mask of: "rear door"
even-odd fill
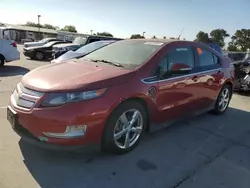
[[[224,76],[224,74],[221,68],[220,57],[215,54],[211,49],[207,48],[198,47],[196,48],[195,49],[195,53],[197,57],[197,66],[196,70],[197,72],[197,81],[196,79],[197,85],[197,93],[199,100],[199,109],[204,110],[212,107],[217,97],[218,93],[220,89],[220,83],[222,83]]]
[[[160,77],[157,82],[157,93],[155,98],[155,102],[158,109],[158,120],[163,122],[168,121],[172,119],[176,119],[196,111],[197,96],[196,93],[197,83],[193,81],[193,74],[195,70],[195,57],[193,49],[191,46],[177,46],[170,50],[162,60],[159,64],[160,74],[165,76]],[[176,75],[168,75],[169,68],[176,63],[183,63],[187,65],[192,68],[192,71],[188,73]]]

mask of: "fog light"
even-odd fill
[[[71,126],[67,126],[65,132],[63,133],[56,133],[48,132],[44,132],[42,133],[48,137],[57,138],[75,138],[84,136],[85,132],[86,132],[87,126],[85,125],[79,125],[73,126],[73,125]]]

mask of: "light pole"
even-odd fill
[[[41,37],[40,30],[40,19],[41,15],[37,15],[38,19],[38,27],[39,37]]]
[[[147,32],[144,31],[142,35],[144,38],[144,34]]]
[[[93,30],[90,30],[92,36],[92,34]]]

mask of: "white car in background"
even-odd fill
[[[0,67],[1,67],[7,62],[16,61],[14,60],[19,60],[20,58],[20,52],[18,51],[16,43],[14,41],[6,39],[0,39]]]
[[[48,43],[48,42],[57,41],[62,41],[62,40],[55,38],[45,38],[37,42],[25,42],[24,44],[24,48],[33,47],[38,46],[42,46]]]

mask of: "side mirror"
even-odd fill
[[[189,65],[182,63],[174,63],[170,69],[171,74],[183,74],[188,73],[192,71],[192,69]]]

